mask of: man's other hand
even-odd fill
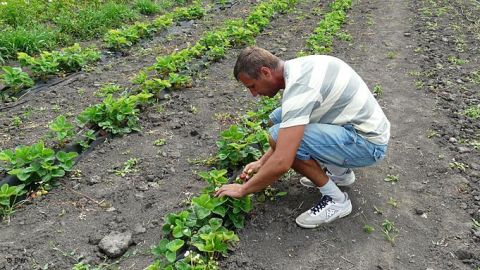
[[[246,195],[244,191],[243,190],[243,186],[240,184],[228,184],[222,186],[215,192],[215,196],[220,197],[227,196],[235,198],[240,198],[245,196]]]

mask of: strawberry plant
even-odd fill
[[[231,42],[233,44],[237,46],[246,45],[250,45],[255,43],[254,35],[254,32],[250,29],[244,26],[244,25],[243,21],[239,20],[232,20],[228,22],[225,31]]]
[[[11,90],[10,92],[13,94],[17,93],[20,89],[28,88],[34,85],[34,83],[27,73],[23,72],[21,68],[5,66],[2,69],[4,73],[0,76],[0,82],[4,83],[6,87],[10,88]]]
[[[119,92],[123,90],[122,87],[113,83],[109,83],[102,85],[99,89],[96,94],[98,96],[107,96],[110,94],[114,94]]]
[[[38,184],[48,189],[50,188],[50,183],[52,179],[64,176],[66,171],[70,171],[73,165],[74,159],[78,154],[74,152],[67,153],[62,151],[55,153],[54,150],[45,147],[43,141],[41,141],[31,146],[19,146],[15,148],[15,152],[9,149],[0,152],[0,161],[3,161],[5,167],[9,175],[14,175],[27,186],[34,184]]]
[[[203,193],[210,193],[210,194],[214,192],[216,188],[221,186],[224,184],[228,183],[228,179],[224,176],[227,174],[227,169],[222,169],[224,170],[211,170],[208,172],[200,172],[198,175],[209,184],[203,191]]]
[[[74,126],[70,123],[69,123],[64,115],[59,115],[55,120],[50,123],[49,127],[51,131],[50,135],[55,138],[59,147],[62,147],[72,139],[75,134],[74,131]]]
[[[217,214],[223,217],[226,213],[227,209],[221,205],[225,202],[225,198],[221,198],[213,197],[208,194],[203,194],[199,196],[192,199],[192,204],[194,212],[199,220],[202,220],[214,214]]]
[[[167,80],[166,80],[154,78],[153,79],[149,79],[143,82],[142,85],[143,90],[144,90],[150,93],[156,94],[165,89],[168,89],[172,87],[172,84]]]
[[[226,52],[226,48],[221,46],[212,46],[209,51],[207,51],[206,55],[208,60],[214,62],[218,61],[224,57]]]
[[[104,39],[108,48],[112,49],[117,51],[122,49],[123,48],[130,47],[140,39],[136,30],[136,29],[135,29],[131,27],[124,29],[120,30],[118,29],[114,29],[110,30],[105,34]]]
[[[193,211],[185,210],[177,214],[171,213],[167,214],[164,218],[165,222],[162,228],[163,232],[167,234],[167,235],[171,234],[175,238],[181,238],[185,237],[188,238],[192,236],[192,232],[200,227],[197,224],[197,217]]]
[[[95,48],[86,48],[82,49],[78,43],[76,43],[69,47],[65,48],[61,51],[53,51],[54,57],[58,63],[59,70],[66,72],[73,72],[81,70],[85,66],[90,63],[100,60],[100,52]]]
[[[13,212],[12,205],[12,199],[15,200],[15,198],[22,195],[26,193],[24,189],[24,185],[12,186],[7,185],[9,184],[3,184],[0,188],[0,216],[6,218],[4,217],[9,217],[12,213]]]
[[[193,5],[189,7],[183,8],[176,8],[173,13],[174,13],[174,17],[179,21],[189,20],[201,18],[205,15],[205,10],[201,5],[201,4],[197,2]]]
[[[35,58],[25,53],[18,53],[18,59],[21,66],[30,68],[34,76],[44,79],[49,75],[57,74],[59,71],[68,72],[72,72],[80,70],[86,65],[100,59],[100,52],[94,48],[89,48],[83,49],[77,43],[72,46],[65,48],[61,51],[46,52],[42,52],[39,57]]]
[[[251,134],[247,128],[236,125],[232,125],[230,128],[220,133],[221,139],[217,143],[219,150],[217,156],[219,163],[221,167],[237,167],[256,160],[261,156],[263,149],[268,141],[266,133],[259,126],[259,131]]]
[[[99,128],[115,135],[120,135],[140,130],[138,115],[139,110],[136,107],[146,102],[152,95],[143,93],[137,95],[115,99],[110,95],[107,96],[102,103],[87,108],[77,116],[77,120],[81,126],[89,125],[94,129]]]
[[[174,73],[169,73],[168,80],[171,85],[172,88],[174,89],[178,89],[184,87],[191,87],[192,85],[192,81],[191,77]]]
[[[56,74],[59,70],[59,64],[56,60],[51,52],[45,52],[41,53],[40,57],[36,58],[33,57],[21,52],[17,54],[17,58],[21,66],[30,68],[34,76],[44,79],[49,75]]]
[[[156,256],[160,258],[164,261],[162,265],[166,266],[169,264],[173,263],[176,259],[177,255],[177,251],[184,246],[185,242],[184,240],[179,239],[175,239],[171,241],[170,241],[166,239],[162,239],[157,246],[152,249],[152,251]],[[168,269],[166,268],[159,268],[162,269]]]
[[[228,182],[228,180],[225,176],[227,172],[226,170],[212,170],[208,172],[202,172],[198,174],[209,184],[202,192],[203,194],[199,197],[192,199],[192,203],[194,208],[195,213],[197,213],[199,219],[203,219],[211,215],[215,214],[225,219],[225,226],[228,227],[243,228],[244,224],[245,214],[250,212],[252,209],[251,196],[246,196],[239,199],[228,197],[219,198],[211,197],[209,194],[213,193],[219,187]]]
[[[208,258],[217,258],[221,255],[226,257],[227,253],[229,249],[234,244],[239,241],[238,237],[234,232],[229,230],[222,226],[222,219],[218,218],[213,218],[209,220],[208,224],[199,229],[198,233],[192,236],[192,244],[200,251],[206,253]]]
[[[94,141],[96,139],[95,132],[94,130],[89,129],[84,133],[82,138],[76,142],[78,143],[83,147],[81,148],[85,149],[89,147],[90,142]]]
[[[158,29],[164,29],[172,25],[173,23],[174,18],[173,17],[171,14],[166,14],[162,16],[160,16],[158,17],[153,20],[153,26]]]

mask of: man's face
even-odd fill
[[[263,96],[273,97],[277,93],[279,89],[276,85],[275,81],[270,69],[263,66],[260,71],[260,75],[258,79],[253,79],[243,72],[239,74],[239,79],[244,85],[246,87],[250,90],[251,94],[255,97],[258,95]]]

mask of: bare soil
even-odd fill
[[[317,229],[305,230],[295,225],[294,218],[320,199],[318,191],[301,186],[298,182],[300,175],[289,173],[273,186],[288,192],[287,196],[264,203],[257,203],[244,228],[238,232],[241,240],[233,252],[221,262],[221,269],[476,269],[480,266],[480,234],[473,227],[472,218],[480,220],[480,153],[470,142],[479,140],[479,121],[466,117],[462,112],[468,107],[479,103],[479,87],[472,74],[479,68],[480,4],[475,1],[398,1],[363,0],[354,2],[343,30],[353,36],[351,41],[336,40],[332,54],[346,61],[363,77],[372,90],[378,84],[384,92],[377,97],[392,125],[392,135],[386,160],[372,167],[356,170],[357,182],[347,189],[354,207],[351,215]],[[256,100],[231,76],[238,49],[232,49],[224,60],[209,66],[196,78],[194,87],[173,93],[167,99],[141,113],[143,131],[106,141],[74,166],[75,172],[60,180],[60,186],[46,196],[26,202],[12,215],[9,223],[0,224],[0,269],[69,269],[80,260],[95,266],[102,262],[110,263],[112,269],[142,269],[154,261],[149,249],[161,239],[161,227],[164,215],[186,208],[185,202],[204,185],[195,173],[209,168],[192,161],[205,159],[216,153],[215,140],[231,119],[252,107]],[[238,1],[229,9],[220,10],[201,22],[188,22],[131,49],[126,57],[109,57],[89,72],[72,75],[71,82],[45,89],[29,97],[26,103],[2,112],[1,149],[34,142],[46,134],[48,122],[61,113],[71,113],[71,118],[89,105],[101,101],[94,94],[101,84],[111,81],[130,88],[129,78],[143,67],[151,65],[157,56],[185,46],[187,40],[193,43],[201,33],[229,18],[246,16],[253,2]],[[268,49],[286,60],[292,58],[305,47],[305,41],[322,17],[317,8],[327,9],[327,0],[300,1],[295,11],[275,18],[267,29],[257,39],[257,45]],[[111,231],[131,231],[134,243],[120,259],[110,260],[98,250],[97,242]],[[394,244],[384,239],[381,223],[387,219],[394,222],[398,232]],[[112,173],[131,157],[140,160],[136,170],[122,177]],[[466,164],[466,170],[462,171],[448,166],[454,161]],[[10,121],[15,116],[22,116],[23,124],[16,128]],[[469,62],[463,65],[453,65],[451,55]],[[384,180],[389,175],[399,175],[399,181],[393,184]],[[165,146],[153,146],[156,139],[166,139]],[[369,234],[362,228],[368,223],[376,230]],[[388,204],[388,200],[396,200],[397,207]]]

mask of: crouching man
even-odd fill
[[[291,168],[304,176],[300,181],[303,186],[318,187],[322,196],[317,204],[296,218],[296,223],[303,228],[313,228],[350,214],[352,207],[348,194],[340,190],[337,186],[347,186],[354,183],[355,177],[352,168],[369,166],[384,158],[390,133],[390,124],[384,113],[365,83],[353,69],[340,59],[325,55],[314,55],[283,61],[269,52],[259,47],[249,47],[241,51],[234,68],[234,77],[248,88],[253,96],[274,96],[283,88],[282,105],[271,113],[270,118],[272,125],[269,130],[270,149],[258,160],[249,164],[243,170],[256,173],[244,183],[223,185],[216,193],[217,196],[229,196],[237,198],[259,191],[271,184]]]

